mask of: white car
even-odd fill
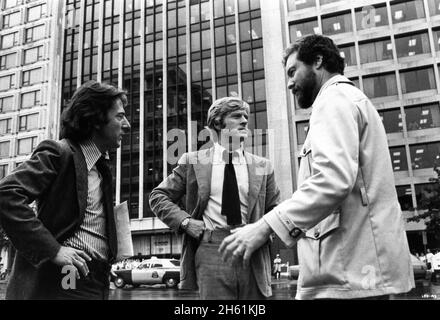
[[[431,270],[435,273],[440,273],[440,252],[436,254],[432,257],[431,266]]]
[[[142,261],[136,268],[129,270],[115,270],[113,271],[116,276],[112,275],[112,280],[117,288],[122,288],[128,284],[137,287],[144,284],[148,285],[159,284],[165,284],[167,288],[172,288],[176,287],[180,280],[180,261],[176,259],[166,259],[152,258]]]

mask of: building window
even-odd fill
[[[433,30],[434,46],[436,51],[440,51],[440,29],[436,30]]]
[[[36,62],[42,59],[43,55],[43,46],[38,46],[24,51],[24,64],[28,64]]]
[[[45,17],[46,13],[46,4],[40,4],[42,5],[35,6],[27,9],[27,20],[28,22],[35,21],[43,17]]]
[[[18,0],[5,0],[4,3],[4,9],[6,9],[14,7],[18,4]]]
[[[0,113],[3,112],[12,111],[13,109],[13,96],[9,96],[5,97],[1,97],[0,100]]]
[[[3,70],[11,68],[15,66],[16,66],[16,60],[17,54],[15,53],[11,53],[13,54],[9,54],[2,56],[0,56],[0,70]]]
[[[407,127],[408,131],[419,130],[423,129],[436,128],[440,127],[440,110],[438,102],[433,104],[423,105],[418,106],[406,107],[405,110]]]
[[[323,34],[328,35],[332,35],[341,33],[350,32],[352,31],[352,20],[351,13],[345,13],[345,14],[333,16],[324,17],[322,18],[322,22]]]
[[[39,40],[44,38],[45,36],[45,24],[33,27],[26,29],[25,42],[30,42]]]
[[[11,119],[9,118],[7,119],[0,119],[0,134],[6,134],[11,133]]]
[[[367,77],[363,78],[363,85],[365,94],[370,98],[375,98],[380,97],[397,95],[397,86],[396,77],[394,73],[384,74]]]
[[[37,137],[31,137],[27,138],[19,139],[17,142],[17,155],[24,155],[32,153],[35,148],[37,144]]]
[[[320,5],[324,5],[340,1],[342,0],[320,0]]]
[[[428,1],[429,9],[430,14],[431,16],[438,15],[440,14],[440,0],[430,0],[432,1]]]
[[[309,121],[303,121],[305,122],[300,122],[296,123],[297,141],[298,145],[300,145],[304,143],[309,129]]]
[[[41,68],[36,68],[38,69],[34,69],[26,71],[23,72],[23,83],[22,81],[23,86],[27,85],[31,85],[40,82],[42,82],[42,79]]]
[[[37,113],[33,113],[35,114],[31,114],[22,116],[19,117],[19,131],[26,131],[31,130],[38,129],[38,118],[39,114]]]
[[[351,66],[353,66],[357,64],[356,59],[355,48],[354,44],[350,44],[350,45],[339,46],[340,52],[341,57],[344,58],[344,62],[346,67]]]
[[[1,165],[0,166],[0,180],[4,178],[7,175],[8,171],[8,164],[3,164]]]
[[[398,200],[400,204],[401,208],[401,210],[405,211],[409,210],[413,208],[412,195],[411,186],[409,185],[405,185],[401,186],[396,186],[396,191],[398,196]]]
[[[15,26],[20,24],[20,13],[19,11],[17,12],[11,13],[3,16],[3,26],[4,30],[6,28]]]
[[[7,90],[13,88],[15,85],[15,75],[13,74],[2,77],[0,77],[0,91],[3,90]]]
[[[316,34],[320,33],[320,27],[319,29],[317,18],[312,20],[296,22],[292,24],[289,25],[290,41],[292,44],[296,39],[308,34]]]
[[[397,55],[400,59],[400,57],[412,56],[418,54],[430,53],[430,49],[428,33],[426,31],[425,33],[413,34],[412,35],[396,36],[395,41],[396,39],[396,47]]]
[[[392,59],[393,58],[392,53],[392,46],[391,39],[384,39],[377,41],[373,42],[361,43],[359,45],[361,64],[374,62]]]
[[[18,44],[18,32],[15,32],[1,36],[1,49],[5,49],[10,48]]]
[[[4,142],[0,142],[0,159],[7,158],[9,157],[10,153],[10,141],[2,141]]]
[[[381,118],[383,122],[386,132],[387,133],[391,133],[402,132],[403,130],[402,118],[401,114],[400,109],[394,109],[392,110],[384,110],[378,111]]]
[[[315,0],[287,0],[287,5],[289,13],[291,11],[302,10],[300,9],[315,7],[316,5],[316,4]]]
[[[386,4],[381,6],[367,6],[360,8],[356,9],[356,22],[357,30],[362,30],[388,25],[388,17],[387,13]]]
[[[35,91],[24,93],[21,96],[21,104],[20,108],[23,109],[30,108],[40,104],[41,97],[41,93],[38,89],[37,91]]]
[[[393,23],[398,23],[426,17],[425,16],[423,0],[411,0],[413,1],[408,1],[391,4],[391,10]]]
[[[393,147],[389,148],[390,155],[393,169],[393,171],[406,171],[408,170],[408,166],[405,148],[404,146],[399,146],[401,147]]]
[[[424,68],[422,69],[401,71],[401,77],[400,75],[401,80],[402,92],[407,93],[424,90],[435,89],[435,81],[434,72],[433,68]]]
[[[439,194],[438,196],[437,185],[434,183],[425,183],[421,184],[415,184],[415,192],[417,204],[417,207],[420,208],[424,207],[424,205],[425,201],[433,199],[438,199]]]
[[[434,166],[434,161],[439,158],[440,152],[440,142],[435,142],[433,143],[420,144],[414,145],[410,145],[410,151],[412,164],[412,168],[416,170],[418,169],[433,168]]]

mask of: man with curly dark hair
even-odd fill
[[[117,249],[115,223],[113,214],[112,181],[111,172],[106,162],[109,150],[120,147],[122,135],[130,129],[130,125],[125,116],[124,108],[127,104],[126,93],[118,88],[91,80],[84,84],[76,91],[62,116],[61,141],[45,140],[39,144],[30,158],[18,167],[0,182],[0,223],[17,251],[11,276],[6,293],[6,299],[107,299],[109,291],[109,278],[110,264],[115,257]],[[31,204],[36,201],[37,215],[33,210]]]
[[[300,268],[300,275],[298,280],[297,299],[354,299],[361,298],[388,299],[391,294],[407,292],[415,287],[409,249],[400,206],[397,197],[385,130],[377,110],[368,98],[348,79],[342,75],[344,64],[337,47],[330,38],[320,35],[310,35],[298,40],[286,49],[283,60],[288,80],[288,87],[296,97],[300,108],[312,108],[309,130],[300,154],[301,160],[298,176],[298,188],[291,197],[280,204],[258,221],[235,230],[233,234],[224,240],[220,248],[225,260],[242,261],[246,266],[253,251],[263,245],[271,233],[275,232],[288,247],[297,243]]]

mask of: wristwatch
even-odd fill
[[[187,218],[185,218],[181,223],[180,228],[184,231],[186,231],[187,230],[190,219],[189,217]]]

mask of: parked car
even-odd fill
[[[121,270],[113,270],[112,280],[117,288],[122,288],[128,285],[132,285],[135,287],[142,285],[165,284],[167,288],[172,288],[176,287],[180,280],[180,261],[176,259],[168,259],[152,258],[142,261],[136,268],[129,270],[125,269]]]
[[[289,280],[294,280],[298,279],[299,275],[299,265],[290,265],[288,268],[288,276],[287,276]]]
[[[432,258],[431,264],[432,278],[433,281],[437,281],[440,280],[440,252],[438,253],[436,253]]]
[[[411,262],[413,267],[414,277],[415,280],[423,279],[427,279],[427,272],[428,272],[426,264],[420,260],[415,256],[411,254]]]

